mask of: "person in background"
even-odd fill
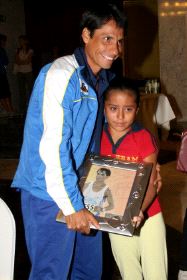
[[[183,226],[181,242],[180,249],[179,270],[178,273],[178,280],[187,280],[187,207],[185,213],[185,214],[183,222]],[[187,152],[187,143],[186,139],[187,134],[187,130],[185,130],[181,133],[175,133],[175,135],[180,142],[181,142],[176,163],[176,167],[177,171],[184,172],[182,173],[187,174],[187,160],[186,156]]]
[[[7,76],[6,68],[8,64],[9,63],[7,54],[5,48],[5,47],[7,40],[7,36],[3,34],[0,34],[0,104],[3,109],[5,114],[13,113],[14,110],[13,109],[11,102],[11,94],[9,86],[9,84]]]
[[[100,280],[102,273],[102,232],[96,231],[90,235],[90,226],[92,225],[99,229],[99,224],[91,213],[85,207],[82,195],[79,189],[79,171],[87,153],[99,153],[103,121],[103,93],[115,75],[109,70],[122,51],[124,32],[126,21],[124,14],[114,5],[104,4],[88,10],[83,14],[81,22],[81,37],[83,46],[76,49],[73,55],[61,57],[42,68],[35,82],[27,113],[24,131],[24,138],[18,167],[11,186],[21,190],[21,202],[27,247],[31,262],[31,269],[29,280],[65,280],[69,279]],[[56,222],[56,216],[60,208],[65,216],[66,224]]]
[[[187,280],[187,208],[186,210],[183,225],[182,240],[181,242],[180,257],[179,267],[178,280]]]
[[[128,280],[136,279],[137,280],[167,280],[167,259],[166,236],[165,226],[157,194],[158,190],[154,183],[158,150],[153,137],[149,131],[136,122],[136,115],[138,111],[140,95],[133,82],[124,78],[119,79],[115,78],[111,83],[105,93],[105,102],[104,106],[106,119],[101,141],[101,155],[119,159],[140,162],[149,162],[153,164],[153,167],[148,187],[141,209],[140,216],[145,217],[145,221],[139,228],[135,230],[133,237],[129,237],[110,233],[109,236],[113,254],[123,279]]]
[[[187,280],[187,208],[186,210],[183,225],[182,239],[181,243],[180,258],[179,267],[178,280]]]
[[[33,71],[32,67],[33,51],[30,46],[29,38],[25,35],[20,35],[19,38],[19,47],[16,52],[15,61],[15,66],[16,68],[15,73],[17,76],[19,92],[19,109],[21,113],[25,113],[27,109],[31,92],[32,91],[33,81]]]
[[[183,224],[183,228],[182,235],[180,252],[179,269],[178,276],[178,280],[187,280],[187,207],[186,209]],[[177,170],[185,173],[186,174],[187,173],[186,154],[187,147],[186,146],[187,143],[186,138],[186,132],[185,130],[182,134],[182,138],[181,135],[181,134],[176,135],[179,136],[181,141],[181,143],[177,160]]]

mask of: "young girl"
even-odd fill
[[[123,79],[115,79],[111,84],[105,93],[105,114],[107,122],[104,126],[101,143],[101,155],[132,161],[136,160],[137,162],[141,161],[153,163],[153,168],[145,198],[141,209],[145,218],[144,223],[137,229],[132,237],[123,236],[115,234],[109,234],[113,254],[123,279],[128,280],[138,280],[142,279],[147,280],[167,280],[167,256],[165,226],[161,210],[157,195],[157,190],[154,184],[158,149],[156,145],[153,137],[148,131],[135,121],[136,115],[138,111],[140,97],[138,91],[131,81]]]

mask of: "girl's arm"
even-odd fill
[[[157,194],[157,185],[155,183],[157,179],[157,173],[156,169],[157,159],[157,153],[154,153],[148,156],[149,157],[144,158],[144,162],[148,162],[153,164],[153,166],[149,182],[147,190],[142,206],[141,210],[144,212],[149,206],[152,202],[156,196]]]
[[[155,185],[157,190],[157,193],[159,193],[162,187],[162,178],[160,172],[160,165],[158,162],[156,165],[156,176],[157,174],[156,179],[154,182]]]

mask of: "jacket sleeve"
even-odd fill
[[[66,216],[84,208],[83,199],[78,187],[76,171],[74,169],[73,154],[72,150],[71,139],[73,128],[73,121],[72,100],[76,89],[75,86],[70,79],[73,74],[73,68],[71,71],[67,69],[52,69],[48,72],[45,83],[43,106],[43,117],[44,129],[40,145],[40,155],[45,165],[45,178],[47,191]]]

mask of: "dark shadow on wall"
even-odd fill
[[[91,0],[67,1],[57,0],[52,3],[51,2],[31,0],[25,0],[24,3],[25,11],[26,27],[26,31],[29,36],[33,48],[35,53],[34,64],[35,73],[36,75],[41,67],[46,61],[45,59],[49,57],[54,46],[58,45],[60,51],[60,55],[64,55],[71,54],[74,50],[74,49],[80,45],[80,31],[79,29],[81,16],[83,12],[89,7],[101,4],[101,0]],[[102,5],[106,2],[111,3],[115,3],[123,11],[123,0],[102,0]],[[45,58],[44,61],[42,61],[43,57]]]
[[[125,4],[124,9],[126,15],[128,19],[128,27],[127,36],[125,44],[125,72],[128,77],[136,79],[146,78],[148,77],[142,77],[140,73],[136,69],[142,65],[147,56],[151,53],[156,34],[158,33],[158,25],[157,8],[157,4],[155,4],[155,14],[147,7],[142,4],[138,4],[136,0],[135,3],[130,2]],[[158,75],[159,78],[159,72]]]

